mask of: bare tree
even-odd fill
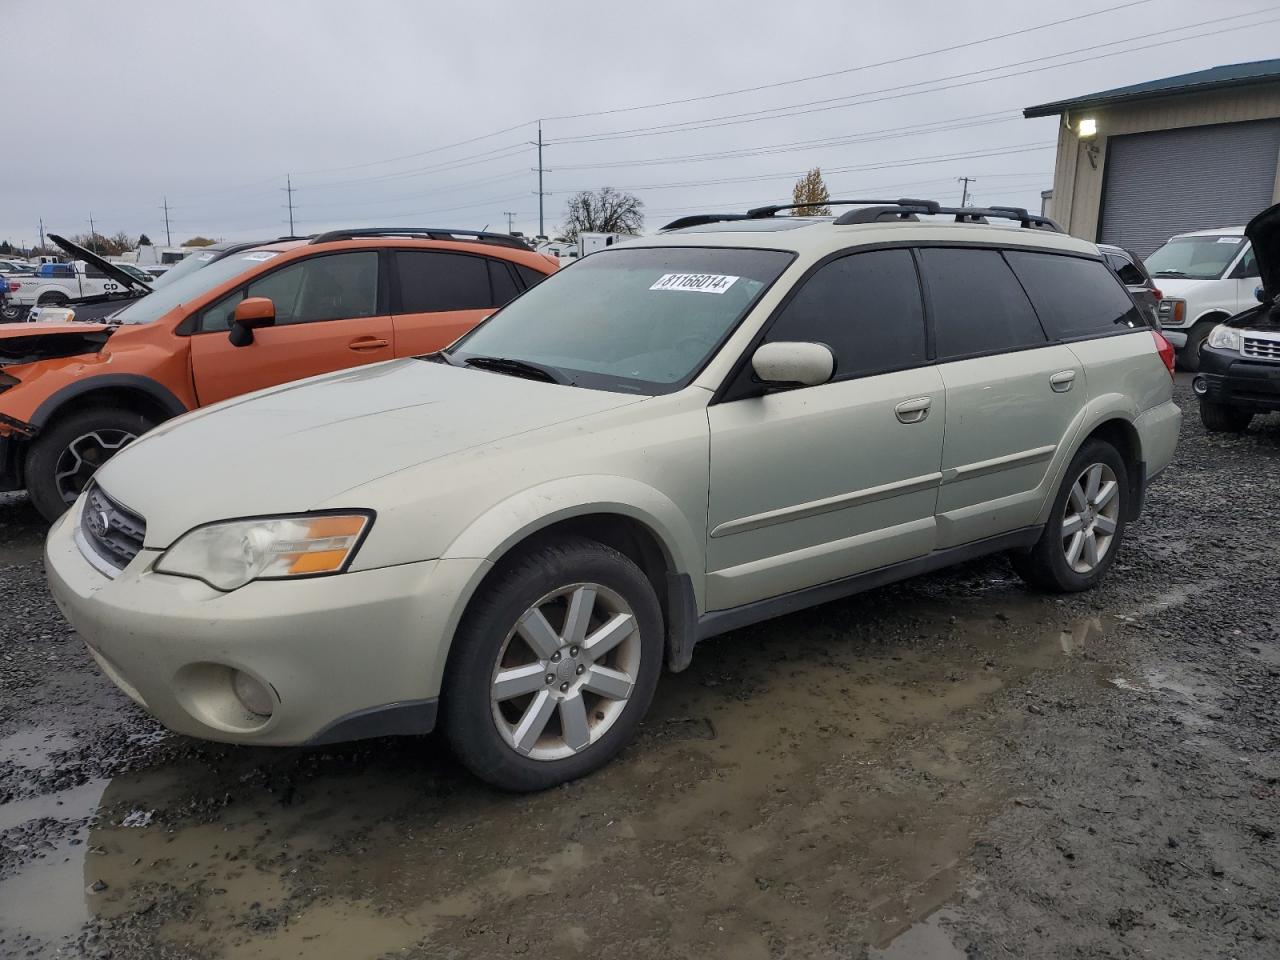
[[[807,206],[795,211],[798,215],[817,216],[828,216],[832,212],[827,202],[831,198],[821,174],[820,168],[814,167],[798,180],[793,189],[793,204],[816,204],[812,206]]]
[[[582,191],[569,199],[564,220],[563,234],[568,241],[575,243],[580,232],[607,232],[634,235],[639,233],[643,227],[643,202],[634,196],[606,186],[594,191]]]

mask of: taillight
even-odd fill
[[[8,289],[12,292],[17,291],[21,287],[21,283],[16,281],[8,281]]]
[[[1152,335],[1155,340],[1159,356],[1167,368],[1171,377],[1173,377],[1175,372],[1175,350],[1171,343],[1159,332],[1152,330]]]
[[[1150,291],[1157,302],[1162,301],[1164,296],[1161,290],[1153,287]]]

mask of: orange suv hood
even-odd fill
[[[100,352],[114,329],[105,324],[71,322],[54,324],[28,323],[0,325],[0,366],[18,365],[45,360]]]

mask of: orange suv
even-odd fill
[[[196,408],[284,382],[358,365],[433,352],[445,347],[503,304],[556,270],[558,261],[533,251],[519,239],[505,235],[447,229],[371,228],[327,232],[309,239],[276,241],[220,259],[132,302],[100,323],[23,324],[0,327],[0,490],[27,489],[35,506],[47,519],[56,519],[78,496],[94,471],[117,450],[163,421]]]

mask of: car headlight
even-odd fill
[[[1209,333],[1208,342],[1211,347],[1230,350],[1240,350],[1242,341],[1239,330],[1225,325],[1218,325]]]
[[[284,579],[341,573],[346,570],[373,519],[371,514],[362,512],[271,517],[214,523],[191,530],[166,551],[154,567],[158,572],[199,579],[222,591],[231,591],[259,579]]]

